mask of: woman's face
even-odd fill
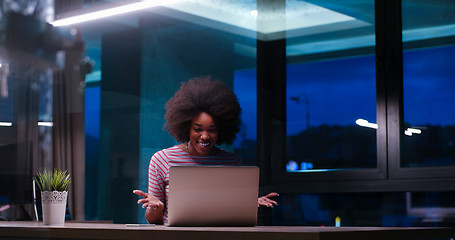
[[[218,129],[212,117],[208,113],[202,112],[192,119],[190,130],[190,142],[188,145],[188,152],[193,155],[206,156],[211,155],[215,149],[214,148],[217,141],[218,135]]]

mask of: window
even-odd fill
[[[322,179],[329,173],[332,177],[343,175],[343,179],[364,178],[384,179],[386,158],[378,157],[378,153],[383,151],[385,144],[376,140],[380,137],[377,133],[379,123],[377,113],[386,114],[377,108],[375,46],[375,25],[374,0],[360,3],[342,3],[334,1],[323,3],[309,1],[303,9],[295,14],[296,18],[308,24],[297,31],[291,29],[286,32],[286,58],[287,62],[286,75],[286,148],[285,164],[280,165],[279,179],[306,179],[316,177]]]
[[[419,15],[428,7],[426,3],[414,1],[394,2],[382,1],[342,4],[334,1],[330,3],[313,2],[318,6],[352,18],[344,23],[343,31],[336,31],[337,24],[318,30],[319,25],[307,30],[308,34],[300,38],[292,32],[286,34],[286,58],[287,62],[286,83],[286,135],[286,156],[281,156],[279,151],[272,152],[274,156],[279,155],[280,163],[272,162],[274,183],[278,186],[286,185],[282,190],[303,189],[308,192],[335,191],[357,191],[402,190],[420,188],[430,190],[442,186],[428,183],[424,179],[454,177],[453,113],[441,113],[437,110],[453,108],[453,72],[449,58],[453,54],[454,44],[453,18],[449,12],[455,7],[446,1],[433,4],[429,14]],[[414,180],[410,182],[398,181],[405,178]],[[363,180],[362,184],[351,180]],[[350,96],[358,101],[349,101]],[[357,22],[352,26],[345,23]],[[344,183],[329,181],[335,179]],[[438,60],[445,61],[438,65]],[[363,80],[356,82],[356,77]],[[350,123],[345,118],[351,118]]]
[[[403,0],[403,7],[403,111],[404,123],[401,135],[401,155],[400,168],[414,168],[448,166],[455,166],[455,112],[450,109],[455,109],[455,71],[451,63],[455,50],[455,32],[453,11],[455,7],[453,3],[440,1],[432,4],[433,8],[428,8],[428,3],[422,3],[411,0]]]

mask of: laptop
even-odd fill
[[[171,166],[169,176],[168,219],[168,226],[255,226],[257,223],[257,213],[259,177],[259,168],[252,166]]]

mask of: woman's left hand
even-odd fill
[[[280,195],[279,194],[275,192],[271,192],[273,193],[270,193],[265,196],[259,197],[258,200],[258,207],[261,206],[274,207],[272,206],[277,205],[279,204],[275,201],[270,199],[271,197],[275,197]]]

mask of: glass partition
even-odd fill
[[[0,215],[3,220],[31,220],[35,216],[33,210],[33,190],[32,179],[36,171],[48,166],[52,158],[52,135],[53,115],[52,100],[54,75],[59,68],[60,62],[56,60],[57,56],[55,45],[49,41],[49,34],[45,34],[44,22],[53,20],[53,1],[3,1],[0,10],[0,210]],[[55,42],[62,40],[60,35],[52,37]],[[49,49],[44,50],[44,42],[48,43]]]
[[[86,138],[86,181],[94,186],[86,189],[85,207],[87,220],[101,220],[108,219],[117,222],[145,222],[143,215],[144,209],[137,205],[137,196],[131,193],[132,189],[147,190],[149,160],[156,151],[173,146],[177,142],[164,130],[164,105],[179,87],[182,82],[201,75],[209,75],[224,82],[235,91],[242,108],[242,122],[241,129],[233,145],[219,146],[226,150],[235,152],[241,157],[244,165],[257,165],[256,152],[256,16],[252,13],[256,8],[256,1],[194,1],[184,2],[147,9],[132,13],[81,24],[82,35],[86,44],[86,56],[94,65],[91,73],[86,76],[85,98],[86,102],[85,134]],[[86,8],[104,8],[103,4],[110,5],[101,1],[87,3]],[[124,4],[124,1],[113,1],[117,4]],[[97,189],[103,189],[102,193]]]

